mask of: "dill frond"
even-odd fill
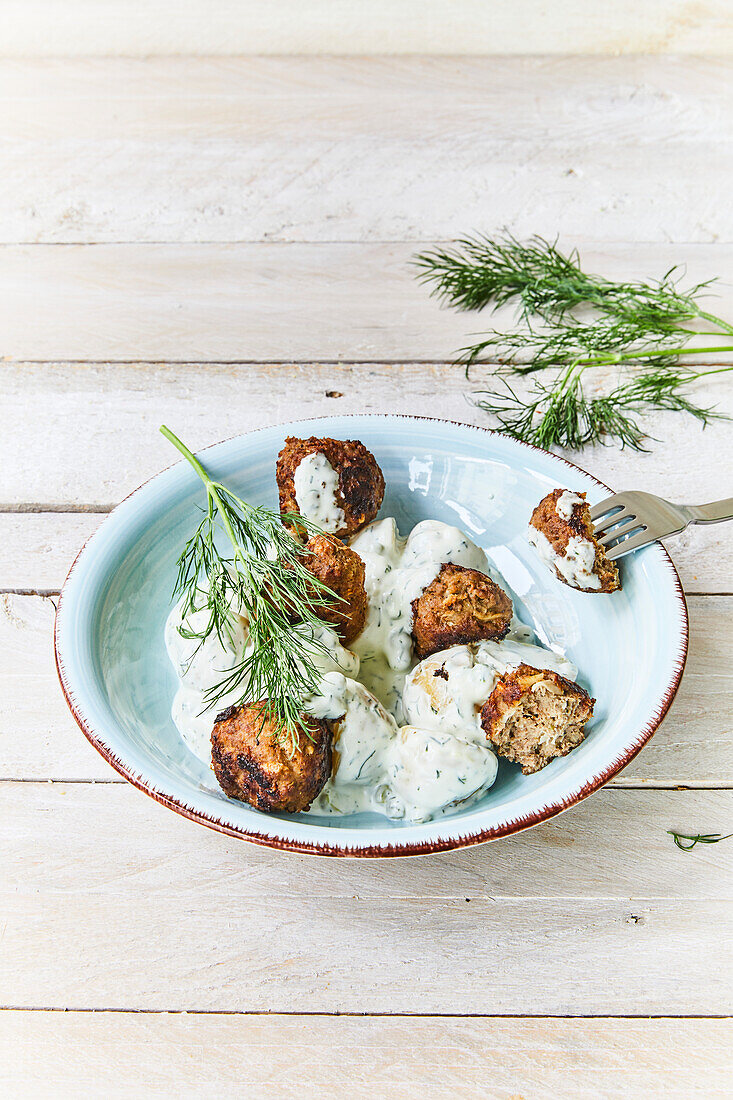
[[[561,372],[550,382],[535,380],[528,396],[518,395],[506,377],[499,377],[499,389],[478,392],[475,405],[496,418],[500,430],[515,438],[549,450],[553,445],[576,451],[592,444],[607,444],[612,440],[638,451],[648,450],[643,444],[649,437],[638,421],[637,415],[653,409],[688,412],[705,426],[712,421],[730,418],[714,409],[695,404],[685,390],[699,378],[733,369],[719,368],[708,371],[693,371],[674,365],[666,367],[653,366],[632,376],[603,396],[587,397],[582,384],[583,366],[574,365]]]
[[[206,695],[207,705],[241,690],[240,703],[268,700],[281,737],[289,741],[291,753],[297,749],[300,717],[305,700],[317,691],[320,680],[318,658],[331,652],[317,636],[323,624],[315,612],[340,598],[303,565],[304,550],[282,524],[295,520],[312,535],[320,530],[301,516],[283,515],[272,510],[251,505],[225,486],[212,480],[197,457],[164,425],[160,432],[174,445],[201,478],[207,494],[202,519],[180,555],[173,597],[180,601],[183,624],[193,612],[208,612],[200,628],[181,626],[183,636],[202,643],[213,634],[223,643],[230,635],[237,614],[248,621],[248,643],[241,661]],[[223,535],[231,550],[225,555],[219,547]]]
[[[700,312],[695,302],[712,284],[713,280],[698,284],[684,293],[678,287],[682,272],[674,267],[657,282],[616,282],[583,272],[576,248],[566,256],[557,248],[557,241],[550,242],[536,235],[523,243],[507,232],[495,238],[479,235],[459,239],[453,248],[420,253],[414,260],[420,280],[433,285],[432,294],[459,309],[478,310],[490,305],[496,308],[515,301],[519,315],[526,320],[535,315],[552,324],[580,307],[589,307],[605,314],[642,320],[651,325],[675,325],[699,316]]]

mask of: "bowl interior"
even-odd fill
[[[610,596],[577,593],[554,579],[535,557],[524,536],[529,515],[541,497],[557,485],[587,492],[592,503],[608,494],[594,479],[557,458],[480,429],[434,421],[392,417],[337,417],[261,430],[202,451],[206,468],[251,502],[277,507],[274,462],[286,434],[359,438],[373,451],[384,472],[387,490],[380,516],[395,516],[404,535],[421,519],[434,518],[462,527],[485,551],[507,582],[521,618],[533,627],[541,644],[562,648],[579,668],[579,682],[598,700],[585,743],[533,776],[523,777],[517,767],[501,762],[497,781],[480,802],[424,825],[408,825],[371,814],[323,818],[264,815],[224,797],[211,773],[184,745],[169,715],[176,681],[163,644],[163,626],[170,608],[177,556],[193,530],[204,493],[193,472],[181,462],[146,484],[114,511],[80,556],[65,587],[57,627],[57,649],[64,685],[84,730],[124,773],[193,814],[237,832],[294,843],[323,843],[347,846],[404,844],[453,837],[458,842],[479,832],[502,833],[574,802],[622,763],[645,739],[674,688],[685,654],[686,617],[675,571],[661,547],[654,545],[622,561],[624,591]]]

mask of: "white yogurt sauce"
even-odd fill
[[[304,711],[333,722],[333,765],[331,777],[308,812],[315,815],[369,811],[411,821],[422,821],[478,798],[494,782],[498,763],[481,730],[478,712],[492,690],[498,676],[523,662],[573,677],[576,669],[562,657],[518,640],[532,635],[515,617],[507,640],[453,647],[414,666],[411,604],[437,575],[445,561],[493,575],[483,551],[456,528],[434,520],[419,523],[405,540],[399,536],[394,518],[372,523],[350,543],[365,562],[369,608],[367,622],[351,653],[341,645],[335,632],[325,624],[314,635],[301,627],[303,643],[322,674],[317,691],[304,703]],[[204,695],[243,659],[249,645],[246,619],[233,613],[230,636],[221,643],[214,635],[202,645],[181,635],[181,607],[174,607],[166,625],[166,645],[180,682],[172,710],[173,719],[190,749],[210,766],[210,736],[216,712],[246,697],[246,685],[240,685],[236,693],[207,707]],[[200,629],[208,612],[198,610],[186,625]],[[326,654],[313,647],[316,641],[325,646]]]
[[[333,533],[345,527],[345,514],[338,504],[336,495],[339,485],[338,474],[331,465],[325,455],[319,452],[314,452],[302,458],[294,473],[294,492],[300,515],[309,520],[326,532]]]
[[[403,697],[403,709],[406,722],[456,735],[470,742],[486,743],[486,736],[481,727],[481,708],[493,690],[499,677],[523,664],[554,671],[571,680],[577,675],[577,668],[566,658],[537,646],[510,640],[499,642],[485,640],[467,645],[460,645],[430,656],[417,665],[406,679]]]
[[[573,513],[573,507],[584,503],[583,499],[579,494],[566,490],[558,497],[555,507],[557,514],[566,520],[570,520]]]
[[[232,614],[228,636],[221,640],[214,634],[209,636],[202,642],[198,639],[185,637],[179,632],[182,625],[181,605],[177,604],[169,614],[165,628],[165,642],[169,657],[179,678],[179,686],[172,705],[172,717],[184,741],[197,757],[210,761],[210,735],[216,714],[235,702],[234,698],[225,696],[208,706],[205,697],[207,691],[221,681],[242,660],[247,640],[247,623],[240,616]],[[209,612],[201,609],[188,616],[185,626],[191,631],[202,631],[208,622]]]
[[[569,539],[567,546],[562,554],[558,553],[543,532],[530,525],[528,531],[528,541],[537,551],[542,561],[553,569],[571,586],[581,590],[600,590],[602,581],[594,572],[596,548],[591,541],[581,536],[574,536]]]
[[[442,730],[420,728],[408,725],[402,727],[389,752],[388,774],[390,789],[404,807],[404,817],[415,822],[429,820],[437,812],[475,799],[494,783],[498,768],[497,758],[486,743],[471,742]]]

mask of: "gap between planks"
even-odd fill
[[[60,589],[50,589],[26,587],[0,587],[0,595],[38,596],[46,598],[53,599],[60,596]],[[694,592],[685,592],[686,595],[705,596],[710,596],[714,597],[732,595],[730,591],[695,590]]]
[[[439,1012],[421,1013],[402,1011],[389,1012],[369,1011],[317,1011],[197,1009],[152,1009],[109,1007],[66,1007],[38,1005],[23,1006],[9,1004],[0,1006],[0,1013],[48,1012],[72,1015],[97,1014],[137,1015],[152,1017],[260,1017],[266,1019],[286,1018],[361,1019],[377,1020],[406,1019],[424,1020],[431,1018],[442,1020],[524,1020],[528,1021],[577,1020],[707,1020],[733,1020],[733,1015],[726,1013],[653,1014],[629,1013],[558,1013],[539,1015],[524,1013],[505,1013]]]

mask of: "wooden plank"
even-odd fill
[[[340,1095],[346,1081],[352,1100],[367,1100],[386,1093],[398,1100],[454,1094],[470,1100],[501,1100],[522,1095],[544,1100],[563,1095],[579,1100],[624,1100],[642,1095],[650,1100],[688,1100],[695,1095],[712,1099],[727,1096],[731,1069],[731,1024],[730,1020],[500,1019],[304,1017],[182,1014],[56,1013],[11,1011],[0,1014],[0,1083],[8,1100],[44,1091],[51,1079],[57,1096],[81,1096],[88,1086],[106,1097],[167,1098],[180,1089],[183,1072],[188,1092],[202,1098],[251,1097],[277,1096],[284,1100]]]
[[[731,930],[731,850],[723,845],[688,854],[678,851],[664,831],[671,822],[720,830],[730,821],[731,792],[604,792],[552,824],[490,847],[439,857],[371,863],[323,860],[265,851],[197,829],[126,786],[3,783],[0,788],[6,830],[3,840],[3,998],[12,1007],[41,1007],[308,1012],[551,1014],[726,1014],[733,1006],[730,972],[722,966]]]
[[[118,780],[117,775],[87,743],[67,710],[58,687],[52,651],[53,602],[49,598],[0,595],[0,647],[6,658],[0,667],[0,778],[46,780]],[[691,645],[686,672],[672,711],[653,739],[612,785],[616,786],[729,786],[733,784],[733,651],[733,599],[722,597],[693,597],[688,600],[691,614]]]
[[[727,1015],[733,1008],[729,975],[720,962],[731,949],[730,902],[696,902],[692,912],[688,901],[577,902],[515,901],[462,903],[425,900],[363,902],[358,899],[297,899],[250,901],[242,912],[225,883],[217,883],[217,898],[202,912],[181,911],[170,895],[101,901],[85,896],[83,906],[73,903],[80,875],[78,866],[66,897],[48,899],[53,914],[39,910],[39,897],[12,896],[4,908],[4,991],[14,1008],[42,1004],[54,1008],[104,1007],[172,1011],[209,1010],[279,1012],[411,1013],[569,1015]]]
[[[0,242],[214,241],[367,241],[446,238],[507,225],[518,233],[613,241],[733,241],[733,215],[726,197],[733,161],[732,129],[733,64],[725,58],[236,58],[195,60],[188,58],[6,62],[0,66],[3,189]]]
[[[17,591],[26,590],[46,592],[59,590],[78,551],[105,518],[104,514],[45,513],[0,513],[0,589]]]
[[[42,512],[38,513],[0,513],[0,591],[55,593],[59,590],[78,551],[105,518],[105,513]],[[733,545],[725,527],[718,526],[705,529],[692,529],[676,539],[668,540],[668,548],[673,557],[687,593],[733,593]]]
[[[610,53],[629,52],[716,54],[733,51],[726,0],[709,0],[702,8],[692,8],[682,0],[650,0],[643,6],[624,0],[590,14],[581,0],[558,0],[539,7],[530,0],[520,0],[509,8],[497,0],[434,0],[427,9],[416,0],[373,0],[368,12],[355,0],[313,0],[305,7],[296,0],[260,0],[241,5],[221,0],[195,0],[182,8],[169,2],[150,8],[138,0],[115,0],[103,4],[89,0],[60,5],[50,0],[5,0],[2,53],[7,56],[122,56],[222,54],[439,54]]]
[[[171,463],[175,455],[157,430],[165,420],[194,449],[254,428],[322,415],[389,412],[433,416],[491,427],[491,418],[471,405],[471,395],[491,384],[490,368],[476,369],[468,382],[461,367],[430,363],[399,365],[307,364],[261,365],[184,363],[175,365],[124,363],[109,366],[69,363],[39,365],[5,362],[0,369],[0,398],[4,419],[0,448],[0,502],[4,507],[29,502],[55,506],[112,505],[153,474]],[[674,412],[648,418],[645,423],[654,439],[647,454],[610,447],[589,448],[569,456],[616,490],[633,487],[695,504],[731,493],[722,476],[733,460],[733,433],[724,421],[701,430],[696,423]],[[699,401],[731,411],[733,386],[722,376],[695,387]],[[698,547],[707,532],[695,528],[688,536]],[[44,426],[43,434],[31,430],[36,423]]]
[[[510,309],[495,315],[457,312],[440,306],[418,282],[411,264],[420,244],[350,243],[308,244],[243,244],[7,246],[0,248],[0,313],[6,358],[31,360],[233,362],[394,362],[456,359],[475,334],[513,323]],[[601,247],[593,243],[582,251],[586,268],[619,278],[659,277],[677,262],[687,264],[689,285],[717,274],[725,281],[707,304],[725,317],[733,318],[733,245],[649,245]]]
[[[577,899],[627,902],[631,899],[717,901],[733,897],[733,842],[697,847],[691,855],[680,851],[666,831],[673,828],[685,833],[730,831],[733,803],[732,791],[602,790],[552,821],[499,842],[434,856],[386,860],[332,859],[276,851],[223,836],[177,816],[127,784],[79,784],[7,781],[0,783],[0,800],[4,823],[4,889],[11,895],[65,896],[76,876],[77,902],[132,904],[144,892],[154,906],[168,893],[180,908],[208,910],[227,882],[228,899],[223,911],[275,899],[436,900],[461,904],[534,898],[558,901]]]

